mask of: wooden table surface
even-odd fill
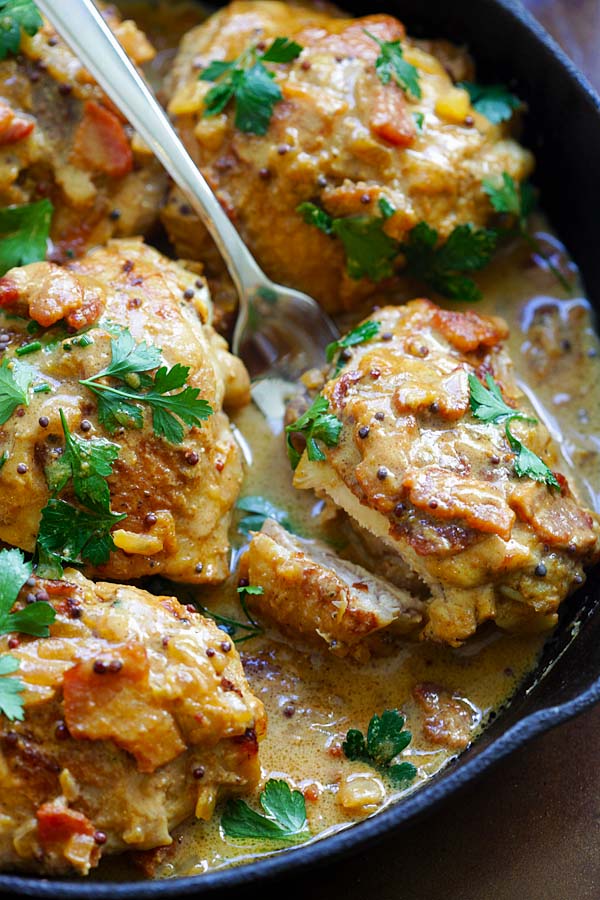
[[[286,900],[339,900],[539,900],[600,900],[600,706],[539,738],[503,762],[470,789],[429,818],[378,847],[285,888]],[[524,0],[526,4],[600,90],[600,0]]]

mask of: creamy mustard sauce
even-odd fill
[[[422,733],[412,689],[418,682],[435,682],[464,699],[472,710],[473,736],[506,705],[522,680],[535,668],[545,639],[540,636],[514,637],[490,627],[457,651],[428,643],[404,643],[391,655],[361,665],[334,657],[326,649],[300,648],[273,630],[239,645],[251,689],[264,701],[269,721],[268,732],[259,750],[264,779],[281,777],[304,792],[312,841],[356,822],[340,805],[338,795],[340,780],[363,773],[378,781],[381,798],[362,814],[371,814],[413,790],[449,763],[458,751],[431,744]],[[600,509],[600,391],[599,342],[593,330],[590,306],[583,294],[574,265],[568,261],[564,250],[540,217],[533,224],[550,259],[574,286],[568,296],[546,263],[521,243],[502,248],[478,280],[486,298],[475,306],[478,312],[504,316],[511,329],[509,348],[522,386],[555,439],[563,455],[561,467],[585,504]],[[294,491],[280,423],[267,421],[254,405],[239,413],[234,420],[248,460],[242,495],[261,495],[286,511],[295,531],[304,536],[337,541],[320,517],[321,504],[307,493]],[[365,730],[372,715],[395,707],[403,713],[414,738],[401,757],[417,766],[419,776],[406,791],[394,792],[364,764],[345,760],[340,745],[349,727]],[[186,876],[246,861],[286,848],[227,839],[221,831],[219,806],[211,822],[186,823],[175,831],[173,845],[158,863],[157,877]],[[138,1],[121,4],[159,44],[160,55],[153,67],[158,78],[176,40],[164,27],[173,24],[173,9],[181,9],[174,28],[182,32],[201,17],[188,5],[146,5]],[[194,591],[194,600],[214,612],[242,619],[234,577],[224,587]],[[131,864],[118,860],[105,864],[96,878],[132,876]],[[232,571],[245,540],[237,528],[239,515],[232,526]],[[345,330],[370,311],[370,307],[339,323]],[[396,298],[399,303],[416,295],[408,288]],[[257,809],[259,790],[245,799]]]

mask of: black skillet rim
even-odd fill
[[[328,837],[303,846],[283,851],[251,863],[194,876],[152,881],[110,882],[70,881],[0,874],[0,890],[11,896],[20,896],[98,900],[117,898],[136,900],[157,897],[186,897],[201,893],[212,894],[232,888],[253,885],[338,860],[353,851],[366,849],[397,829],[427,815],[439,804],[531,739],[581,713],[600,700],[600,673],[591,684],[570,700],[528,713],[481,751],[471,756],[469,750],[462,756],[460,767],[446,769],[426,786],[372,817]],[[526,9],[516,0],[493,0],[513,22],[527,32],[531,40],[544,46],[563,70],[565,76],[576,86],[591,108],[600,116],[600,99],[590,84],[559,46]],[[600,616],[600,611],[596,608],[595,617]]]

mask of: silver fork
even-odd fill
[[[239,310],[232,343],[233,350],[242,357],[254,378],[268,375],[286,381],[294,381],[308,368],[323,366],[326,345],[340,336],[337,329],[314,300],[307,295],[272,282],[261,270],[176,134],[166,114],[90,0],[36,0],[36,4],[97,81],[108,96],[138,132],[187,198],[210,233],[226,263],[239,297]]]

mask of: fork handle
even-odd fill
[[[211,235],[225,261],[242,303],[248,292],[267,280],[248,250],[208,184],[192,160],[176,133],[169,119],[152,92],[128,57],[91,0],[36,0],[37,5],[93,76],[108,96],[123,113],[141,136],[185,195]]]

